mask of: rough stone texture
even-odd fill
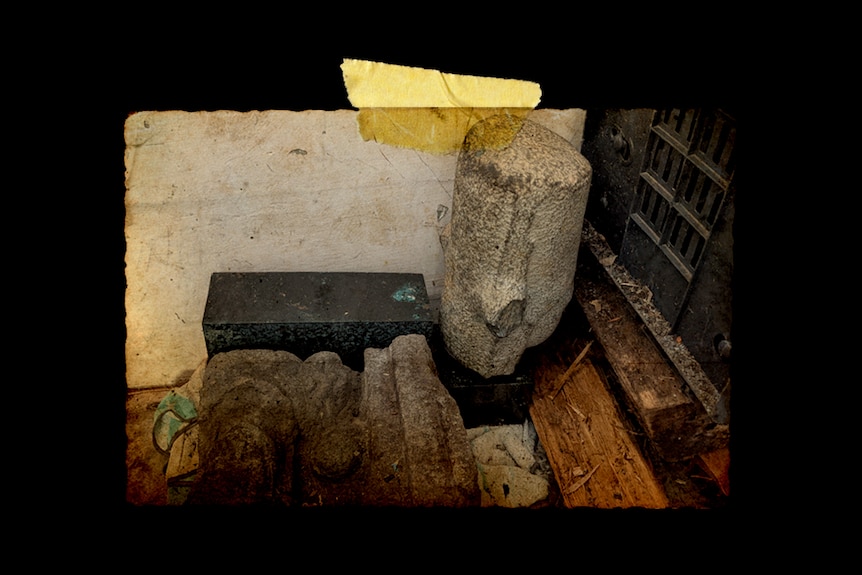
[[[425,283],[422,274],[401,273],[328,272],[255,272],[251,273],[213,273],[202,324],[209,355],[236,349],[277,349],[291,352],[302,359],[320,351],[335,351],[344,364],[356,370],[362,370],[364,350],[370,348],[387,347],[397,335],[420,334],[431,337],[433,325]]]
[[[458,407],[437,377],[431,353],[424,337],[412,335],[396,338],[388,349],[366,349],[363,390],[365,394],[364,413],[371,435],[369,460],[372,484],[382,481],[388,488],[384,500],[410,506],[440,505],[453,507],[479,504],[476,486],[476,467]]]
[[[482,506],[514,507],[530,507],[548,498],[551,470],[544,451],[538,442],[531,422],[527,419],[524,424],[473,428],[467,431],[478,469],[478,480],[482,498]]]
[[[290,352],[269,350],[237,350],[216,354],[208,363],[201,392],[200,472],[187,500],[189,504],[275,504],[291,506],[347,505],[416,507],[421,506],[462,507],[480,505],[475,463],[457,405],[437,378],[425,336],[414,334],[397,337],[387,349],[366,349],[366,369],[361,374],[343,365],[333,352],[316,353],[303,362]]]
[[[447,351],[464,365],[485,377],[512,373],[524,350],[545,340],[552,333],[572,295],[579,243],[592,171],[586,159],[564,138],[529,120],[497,116],[478,124],[468,133],[457,163],[451,222],[441,235],[445,256],[445,280],[440,309],[440,325]],[[507,140],[512,130],[517,132],[510,144],[502,148],[495,143]]]
[[[480,485],[482,492],[482,507],[495,506],[513,508],[528,507],[547,498],[549,493],[549,484],[547,479],[531,473],[517,466],[497,465],[480,465]]]

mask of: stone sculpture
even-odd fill
[[[542,342],[553,332],[572,295],[579,243],[592,171],[588,161],[565,139],[532,121],[500,114],[475,125],[467,134],[457,162],[451,222],[442,234],[446,271],[440,311],[440,326],[446,348],[455,359],[484,377],[512,374],[524,350]]]
[[[187,504],[271,504],[289,506],[332,506],[463,507],[480,505],[475,463],[458,407],[437,377],[428,343],[423,335],[413,334],[396,337],[388,348],[365,350],[365,369],[361,374],[343,365],[336,353],[320,351],[303,361],[290,352],[258,349],[229,351],[213,355],[206,367],[200,397],[199,439],[200,469],[187,499]]]

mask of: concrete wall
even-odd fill
[[[444,268],[438,234],[450,217],[456,154],[438,155],[361,140],[354,111],[186,112],[141,112],[126,121],[126,380],[129,388],[159,387],[181,382],[207,357],[201,326],[211,273],[219,271],[353,271],[422,273],[435,311],[441,293]],[[584,110],[539,110],[529,117],[560,134],[580,149],[585,117]]]

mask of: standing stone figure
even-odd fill
[[[592,172],[589,162],[564,138],[531,121],[500,114],[475,125],[467,135],[456,166],[452,218],[441,237],[445,258],[445,282],[441,300],[440,325],[447,351],[461,363],[484,377],[511,374],[525,349],[543,342],[555,329],[564,310],[572,296],[580,237]]]

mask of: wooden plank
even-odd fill
[[[614,401],[592,363],[587,359],[582,359],[575,367],[568,369],[550,385],[537,385],[530,409],[531,416],[556,478],[566,507],[625,508],[635,507],[650,508],[668,508],[668,500],[660,484],[621,421]]]
[[[721,399],[718,391],[699,363],[682,342],[671,334],[672,326],[656,307],[653,293],[648,286],[630,274],[624,266],[617,262],[617,257],[603,236],[599,233],[585,220],[581,241],[582,245],[586,245],[594,257],[602,266],[617,288],[625,297],[632,310],[637,314],[646,330],[668,361],[684,379],[687,385],[687,391],[693,393],[693,399],[697,400],[711,417],[722,419],[718,405]]]
[[[727,443],[727,427],[716,425],[702,404],[686,392],[687,384],[659,349],[640,318],[589,249],[582,244],[574,294],[613,369],[627,403],[635,414],[660,455],[669,462],[687,459],[703,452],[720,448]]]

